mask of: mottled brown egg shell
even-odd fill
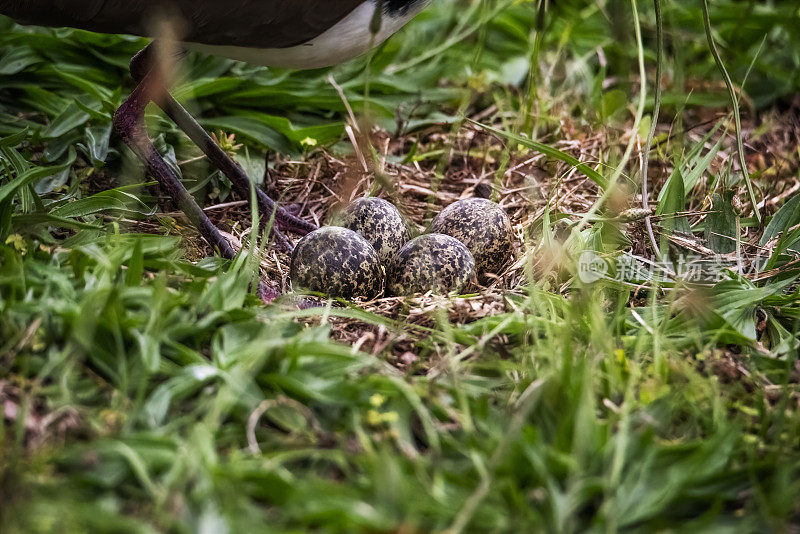
[[[388,266],[396,254],[405,243],[409,241],[410,235],[405,220],[397,208],[386,200],[374,197],[356,199],[334,220],[334,224],[348,228],[358,233],[368,241],[375,249],[382,263]]]
[[[363,237],[349,229],[340,227],[323,227],[303,237],[295,248],[291,259],[290,276],[295,287],[323,293],[330,296],[347,298],[362,297],[370,298],[379,294],[382,288],[384,276],[377,253],[372,246]]]
[[[513,237],[511,220],[500,206],[490,200],[479,198],[459,200],[445,208],[432,222],[431,231],[452,236],[465,244],[474,257],[477,271],[481,277],[486,272],[497,273],[511,255]]]
[[[475,269],[474,259],[465,245],[453,237],[441,234],[426,234],[413,239],[400,249],[392,264],[389,275],[389,288],[395,295],[405,295],[432,290],[444,294],[458,290],[473,276]]]

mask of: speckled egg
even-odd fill
[[[291,259],[290,276],[295,287],[324,293],[330,296],[347,298],[360,297],[373,297],[379,294],[382,288],[384,275],[377,253],[370,243],[357,233],[346,228],[328,226],[314,231],[302,238],[295,248]]]
[[[397,295],[404,295],[432,290],[443,294],[458,290],[472,277],[475,270],[475,261],[465,245],[453,237],[441,234],[434,233],[420,236],[412,240],[400,249],[391,265],[388,277],[390,290]]]
[[[397,208],[388,201],[375,197],[358,198],[350,204],[345,210],[334,219],[333,223],[350,229],[358,233],[368,241],[375,249],[382,263],[387,266],[399,250],[410,238],[409,230],[403,217]]]
[[[500,206],[490,200],[479,198],[472,198],[455,202],[444,209],[432,222],[431,231],[452,236],[465,244],[474,257],[477,271],[481,277],[486,272],[497,273],[511,255],[513,238],[510,218]]]

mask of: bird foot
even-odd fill
[[[272,303],[275,299],[281,295],[281,293],[275,289],[264,282],[260,281],[257,287],[257,294],[262,301],[266,304]]]

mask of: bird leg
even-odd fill
[[[159,90],[157,83],[151,83],[150,75],[145,75],[130,96],[118,109],[113,120],[114,128],[121,136],[123,140],[137,155],[146,164],[148,172],[157,179],[160,185],[178,205],[201,234],[203,238],[225,258],[233,259],[236,253],[232,246],[221,234],[218,229],[210,220],[162,157],[158,154],[147,133],[144,122],[144,112],[148,103],[159,99],[150,91]],[[266,302],[273,300],[279,294],[261,281],[258,287],[258,294]]]
[[[213,140],[193,117],[171,95],[167,95],[161,107],[164,111],[197,145],[209,159],[215,167],[228,177],[238,194],[247,198],[251,193],[251,187],[255,191],[258,207],[264,222],[274,214],[275,224],[279,230],[292,232],[298,235],[305,235],[317,229],[317,226],[292,214],[280,206],[263,191],[252,184],[242,167],[227,155]]]
[[[124,141],[146,165],[148,170],[198,229],[205,240],[225,258],[233,259],[235,252],[231,245],[220,233],[183,185],[173,171],[158,153],[149,138],[144,125],[144,111],[150,100],[148,79],[146,76],[124,103],[119,107],[114,117],[114,127]]]
[[[279,206],[258,187],[254,187],[241,166],[230,158],[212,139],[190,113],[165,90],[162,98],[155,102],[192,140],[218,169],[229,179],[239,195],[249,199],[251,190],[255,190],[258,207],[262,217],[262,222],[267,222],[274,214],[275,233],[281,242],[280,231],[289,231],[299,235],[305,235],[318,228],[317,226],[298,217]],[[153,65],[154,44],[151,44],[136,55],[131,62],[131,74],[137,82],[148,74]]]

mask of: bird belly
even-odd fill
[[[404,12],[388,13],[384,14],[379,32],[373,35],[370,29],[376,6],[374,0],[362,4],[334,26],[310,41],[296,46],[285,48],[254,48],[186,43],[188,49],[227,57],[234,59],[267,66],[298,69],[308,69],[325,67],[344,62],[361,55],[383,42],[407,23],[421,10],[426,2],[419,2]]]

